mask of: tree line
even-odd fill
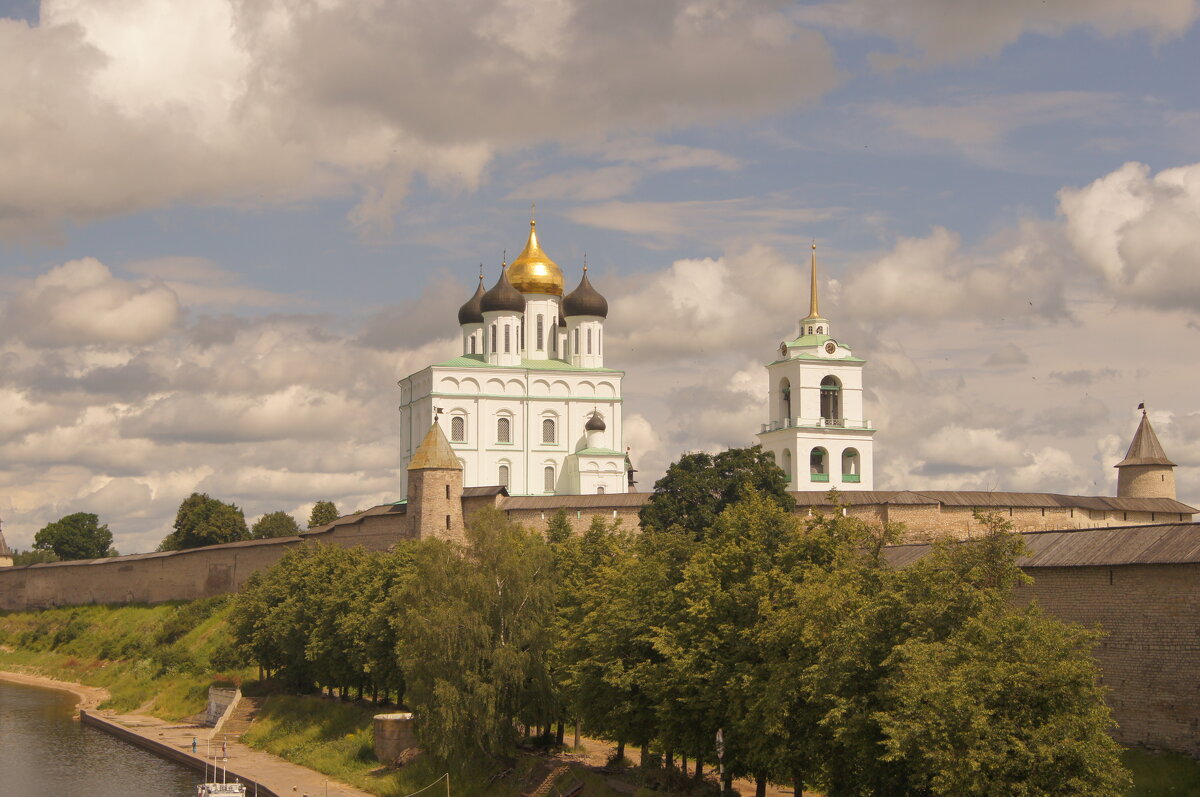
[[[204,493],[192,493],[180,505],[171,531],[158,546],[159,551],[181,550],[222,543],[296,535],[300,533],[300,527],[294,517],[283,511],[268,512],[248,527],[243,512],[237,505],[212,498]],[[75,561],[110,557],[120,555],[113,545],[113,536],[106,523],[101,523],[97,514],[81,512],[70,514],[46,525],[36,533],[31,550],[15,552],[14,565],[22,565],[58,561]],[[314,504],[308,520],[308,529],[325,525],[339,518],[336,504],[322,499]]]
[[[889,565],[886,546],[897,539],[897,528],[873,526],[839,512],[797,518],[782,473],[759,448],[687,455],[670,467],[641,514],[641,534],[632,535],[598,517],[576,534],[564,512],[553,517],[544,535],[516,525],[494,510],[470,518],[464,545],[440,540],[407,541],[385,554],[314,545],[291,550],[276,567],[256,574],[236,599],[231,621],[239,647],[269,675],[300,691],[316,688],[404,703],[417,714],[420,742],[429,753],[447,762],[505,761],[530,728],[561,743],[568,724],[617,743],[617,757],[638,746],[646,769],[696,781],[720,764],[726,790],[733,777],[752,777],[762,795],[768,782],[821,789],[828,797],[871,795],[1112,795],[1128,784],[1091,653],[1098,634],[1013,604],[1013,589],[1028,579],[1015,564],[1023,544],[1003,518],[981,516],[988,533],[964,542],[937,542],[925,557],[902,569]]]

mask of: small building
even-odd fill
[[[2,527],[2,520],[0,520],[0,567],[10,567],[14,564],[13,552],[8,546],[4,537]]]

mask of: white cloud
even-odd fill
[[[679,0],[630,5],[616,14],[608,0],[554,0],[496,5],[485,0],[447,4],[388,3],[197,0],[182,7],[167,0],[44,0],[38,25],[0,18],[0,95],[6,98],[0,129],[0,237],[25,237],[53,231],[66,221],[81,222],[180,202],[264,204],[358,191],[361,198],[350,219],[365,227],[387,226],[416,174],[441,191],[471,190],[479,185],[494,154],[542,143],[649,132],[785,110],[819,96],[838,81],[831,50],[819,33],[802,28],[772,6],[708,4]],[[685,149],[655,155],[649,168],[725,167],[729,159]]]
[[[646,201],[612,201],[576,206],[565,214],[574,221],[590,226],[642,236],[646,245],[663,247],[682,238],[691,237],[711,242],[715,239],[752,238],[774,242],[786,237],[791,239],[796,228],[833,218],[843,213],[845,209],[800,207],[784,197],[720,199],[716,200]]]
[[[174,292],[162,284],[124,281],[114,277],[107,267],[93,257],[68,262],[37,278],[9,299],[4,317],[4,328],[7,335],[39,347],[55,347],[96,344],[144,344],[162,337],[177,323],[180,311],[178,299]]]
[[[913,0],[900,4],[884,0],[836,0],[804,7],[797,12],[797,19],[838,29],[887,36],[902,47],[902,53],[876,54],[875,61],[882,68],[937,62],[969,60],[996,54],[1028,33],[1054,37],[1076,28],[1088,28],[1102,36],[1113,38],[1139,33],[1148,34],[1158,40],[1182,36],[1194,23],[1198,12],[1195,0],[1144,0],[1135,4],[1120,0],[1011,0],[1002,3],[989,0],[959,0],[950,3],[939,0]]]
[[[1084,262],[1103,277],[1114,294],[1123,299],[1155,307],[1196,311],[1200,306],[1200,198],[1200,163],[1164,170],[1152,176],[1145,164],[1128,163],[1080,189],[1064,188],[1059,193],[1060,208],[1064,217],[1067,236]]]

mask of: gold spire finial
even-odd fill
[[[815,240],[812,243],[810,287],[810,314],[805,318],[810,319],[820,318],[819,307],[816,256],[816,245]]]
[[[479,265],[479,278],[482,283],[484,276],[484,266],[482,262]]]
[[[536,213],[536,202],[531,200],[531,209],[530,216],[531,226],[536,225],[535,217]]]
[[[586,275],[586,273],[588,269],[586,257],[586,251],[583,255],[583,271]]]

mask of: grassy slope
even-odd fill
[[[318,697],[277,696],[270,697],[245,740],[252,745],[384,797],[406,795],[430,784],[444,774],[423,757],[399,770],[381,770],[373,754],[372,708]],[[522,792],[522,781],[538,761],[532,757],[521,757],[512,778],[490,783],[484,775],[469,772],[453,776],[453,792],[464,797],[515,797]],[[600,777],[587,774],[587,794],[604,796],[620,794],[609,789]]]
[[[230,606],[225,598],[151,606],[97,606],[61,608],[35,612],[0,613],[0,669],[29,670],[55,678],[108,688],[113,698],[105,707],[125,712],[137,709],[171,721],[203,711],[209,686],[216,682],[240,683],[253,673],[226,660],[231,643],[226,620]],[[375,774],[370,708],[315,698],[273,696],[247,739],[248,743],[383,796],[402,795],[428,784],[441,774],[420,760],[400,772]],[[1134,772],[1135,786],[1129,794],[1144,797],[1200,795],[1200,763],[1185,756],[1128,750],[1123,761]],[[506,796],[520,793],[517,784],[465,783],[456,784],[455,793]],[[593,777],[588,784],[588,794],[615,794]]]
[[[123,712],[138,710],[172,721],[203,711],[209,686],[218,681],[239,683],[252,672],[228,661],[231,646],[226,619],[229,609],[226,599],[209,600],[148,606],[87,606],[0,614],[0,669],[18,670],[27,669],[58,679],[108,688],[113,698],[104,706]]]

